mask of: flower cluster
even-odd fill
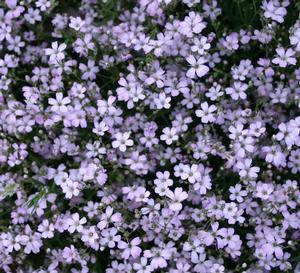
[[[134,1],[96,0],[4,0],[0,4],[0,272],[58,273],[63,272],[149,273],[153,272],[188,273],[238,273],[299,272],[300,234],[300,59],[300,4],[292,0],[138,0]]]

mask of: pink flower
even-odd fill
[[[65,260],[67,263],[71,263],[77,259],[78,257],[78,253],[74,246],[75,245],[70,245],[70,247],[65,247],[62,252],[62,256]]]
[[[189,12],[188,16],[185,17],[183,22],[181,22],[180,28],[180,32],[187,36],[188,37],[192,37],[194,32],[196,34],[197,34],[201,33],[204,28],[206,27],[206,23],[205,23],[200,15],[195,12],[191,11],[193,12]]]
[[[69,27],[77,31],[79,31],[84,24],[85,22],[79,17],[70,17],[70,20]]]
[[[281,23],[285,22],[284,21],[284,17],[287,13],[287,11],[284,7],[280,6],[279,1],[275,1],[271,0],[271,1],[264,0],[263,3],[263,9],[265,10],[264,15],[266,18],[270,18],[275,21]]]

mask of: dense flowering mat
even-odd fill
[[[1,0],[0,5],[0,272],[33,273],[85,272],[128,273],[168,272],[173,273],[238,273],[299,272],[300,246],[300,110],[300,2],[294,0],[67,0]]]

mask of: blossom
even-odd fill
[[[166,195],[172,200],[172,201],[170,205],[170,209],[174,211],[180,211],[182,208],[182,204],[181,202],[188,198],[188,194],[181,188],[177,188],[173,191],[175,192],[169,191],[168,191]]]
[[[66,247],[63,249],[62,256],[66,261],[67,263],[71,263],[77,259],[78,257],[79,256],[77,251],[75,247],[73,246],[75,245],[70,245],[70,247]]]
[[[198,168],[198,165],[194,164],[190,165],[192,166],[186,165],[184,165],[183,168],[181,175],[181,179],[186,180],[186,179],[191,183],[193,184],[200,179],[201,175],[201,174]]]
[[[240,171],[239,170],[239,174],[242,178],[248,176],[246,177],[255,178],[259,175],[256,173],[258,173],[260,169],[259,167],[251,167],[252,161],[251,159],[247,159],[247,158],[243,161],[241,161],[237,162],[237,167]]]
[[[51,7],[51,2],[46,0],[39,0],[36,2],[36,6],[40,8],[41,11],[45,11],[49,8]]]
[[[291,45],[295,46],[295,49],[298,53],[300,50],[300,29],[298,28],[296,28],[294,32],[290,37],[290,41]]]
[[[156,107],[159,109],[166,108],[164,109],[169,109],[171,107],[170,103],[171,99],[170,97],[166,97],[165,93],[160,93],[158,97],[154,100],[156,104]]]
[[[80,192],[80,183],[76,181],[72,181],[71,179],[68,179],[65,183],[61,184],[62,189],[63,193],[65,193],[66,198],[70,199],[74,196],[78,196]]]
[[[129,139],[130,135],[130,132],[127,132],[123,133],[119,132],[115,134],[115,138],[116,140],[112,142],[113,149],[114,148],[118,148],[121,152],[125,152],[127,148],[127,146],[132,146],[133,144],[133,140]]]
[[[233,85],[233,87],[229,87],[225,89],[226,93],[226,94],[230,95],[233,100],[238,100],[239,98],[241,99],[245,99],[247,98],[247,94],[245,93],[246,89],[247,91],[248,85],[241,82],[234,82]]]
[[[92,80],[96,79],[96,75],[99,71],[99,67],[95,65],[95,61],[93,60],[88,60],[88,61],[87,65],[83,63],[80,63],[79,68],[81,70],[82,74],[82,79],[85,80],[89,79]]]
[[[247,192],[246,190],[242,190],[242,186],[239,184],[238,183],[235,187],[231,186],[229,189],[229,190],[231,194],[230,193],[230,198],[232,201],[236,200],[241,203],[242,202],[243,202],[245,196],[247,196]]]
[[[208,73],[209,69],[209,67],[203,64],[207,63],[207,61],[204,57],[200,57],[197,59],[192,55],[190,55],[186,60],[191,66],[191,68],[187,71],[186,75],[190,78],[194,78],[195,77],[195,73],[198,77],[202,77]]]
[[[299,200],[300,144],[300,70],[297,65],[300,51],[300,25],[297,0],[235,1],[231,8],[216,0],[69,1],[45,0],[28,1],[6,0],[1,2],[0,15],[0,185],[1,220],[0,241],[0,272],[31,272],[35,273],[68,271],[73,272],[131,272],[210,273],[235,272],[252,273],[297,271],[296,257],[300,226]],[[245,11],[247,16],[234,16]]]
[[[58,45],[58,42],[56,41],[51,44],[51,48],[49,48],[45,49],[45,53],[46,55],[50,55],[50,59],[49,57],[50,62],[54,62],[54,63],[62,61],[65,57],[65,56],[64,52],[67,46],[65,43]]]
[[[87,229],[83,229],[81,239],[82,241],[91,245],[94,244],[99,237],[98,232],[97,234],[96,230],[94,226],[92,226]]]
[[[278,127],[279,131],[276,135],[275,138],[279,141],[284,140],[287,146],[290,147],[293,145],[299,140],[300,128],[292,124],[290,124],[280,123]]]
[[[139,257],[142,251],[140,247],[137,246],[140,245],[141,241],[140,238],[136,237],[128,243],[121,241],[118,243],[118,247],[123,250],[122,255],[122,256],[124,259],[128,259],[131,255],[134,259],[135,258]]]
[[[177,129],[175,128],[171,128],[167,127],[163,129],[163,133],[160,137],[161,140],[166,142],[167,145],[173,144],[171,143],[175,141],[178,140],[179,136],[177,134]]]
[[[191,37],[192,33],[196,33],[197,34],[201,33],[204,28],[206,27],[206,23],[204,23],[202,17],[198,14],[192,11],[193,12],[189,12],[188,17],[187,15],[182,23],[181,21],[181,26],[180,31],[188,37]]]
[[[44,238],[50,238],[54,237],[54,232],[53,234],[54,229],[54,225],[51,223],[46,219],[39,225],[38,230],[40,233],[41,231],[41,236]]]
[[[276,49],[277,57],[272,60],[273,63],[278,65],[281,67],[285,67],[288,65],[296,65],[296,58],[293,57],[295,53],[291,48],[290,50],[290,48],[285,51],[286,50],[282,47]]]
[[[263,183],[259,183],[257,186],[257,195],[256,193],[257,197],[258,197],[264,200],[267,200],[272,192],[273,192],[274,188],[273,190],[273,185],[271,184]]]
[[[21,238],[23,238],[19,235],[18,235],[14,237],[9,233],[1,237],[2,240],[2,243],[5,248],[6,248],[8,252],[11,252],[15,250],[15,251],[19,251],[21,248]]]
[[[215,117],[213,113],[217,110],[217,107],[215,105],[211,105],[209,106],[207,102],[203,102],[205,103],[201,103],[201,110],[196,110],[196,115],[197,117],[201,117],[201,121],[204,123],[212,122],[215,121]]]
[[[117,235],[118,230],[115,228],[111,228],[109,229],[104,229],[101,233],[100,243],[104,245],[106,245],[106,243],[109,248],[114,248],[119,241],[120,243],[121,237],[120,235]]]
[[[134,263],[133,267],[136,271],[138,273],[148,273],[152,272],[152,267],[150,265],[146,265],[148,264],[147,258],[143,257],[142,256],[139,263]]]
[[[194,44],[191,48],[192,51],[195,52],[196,52],[201,55],[205,53],[206,50],[210,49],[211,45],[208,43],[207,42],[208,39],[205,37],[201,37],[200,40],[197,38],[195,38],[193,42],[194,42]]]
[[[270,1],[264,0],[263,3],[264,15],[266,18],[270,18],[275,21],[281,23],[283,23],[284,19],[284,17],[287,13],[287,10],[282,6],[280,6],[278,1]]]
[[[168,185],[166,186],[170,186],[173,185],[173,181],[170,177],[170,173],[169,171],[166,171],[162,172],[157,172],[156,175],[157,178],[154,181],[155,185],[156,184],[162,183]]]
[[[69,228],[68,226],[68,230],[70,233],[74,233],[75,231],[80,232],[82,232],[84,227],[83,226],[87,221],[85,217],[80,218],[78,213],[74,213],[67,221]]]
[[[61,93],[56,93],[56,97],[55,99],[51,98],[48,99],[50,105],[52,105],[51,107],[51,111],[55,112],[58,111],[63,113],[68,111],[67,105],[72,101],[67,97],[63,97],[63,94]]]
[[[84,21],[79,17],[71,17],[70,20],[69,27],[77,31],[81,29],[81,28],[84,24]]]

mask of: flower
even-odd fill
[[[58,111],[62,113],[67,112],[68,110],[67,105],[72,101],[67,97],[63,97],[63,94],[61,93],[56,93],[56,99],[51,98],[50,97],[48,101],[51,106],[51,111],[56,112]]]
[[[292,57],[295,55],[295,52],[291,49],[290,48],[285,51],[286,50],[282,47],[276,49],[277,57],[273,59],[272,60],[273,63],[278,65],[281,67],[285,67],[288,65],[296,65],[296,58]]]
[[[80,220],[80,217],[78,213],[74,213],[67,221],[68,226],[68,230],[70,233],[74,233],[76,231],[80,233],[82,232],[84,228],[83,226],[87,221],[88,220],[84,217],[83,216]]]
[[[216,0],[69,1],[45,0],[28,1],[6,0],[1,2],[0,15],[0,185],[1,220],[0,241],[0,272],[93,272],[98,270],[109,273],[124,272],[150,273],[154,272],[187,273],[197,272],[208,273],[239,272],[247,273],[288,272],[298,265],[291,263],[297,255],[300,224],[299,202],[300,142],[300,69],[297,65],[300,51],[300,26],[298,2],[286,0],[234,1],[231,8]],[[247,16],[234,16],[246,10]]]
[[[163,133],[160,137],[161,140],[166,142],[167,145],[169,145],[173,143],[175,141],[179,139],[179,136],[177,134],[177,129],[175,128],[171,128],[167,127],[163,129]]]
[[[263,199],[263,200],[267,200],[272,192],[273,192],[274,188],[273,190],[273,185],[271,184],[263,183],[259,183],[257,186],[256,191],[257,189],[257,194],[256,192],[257,197]]]
[[[203,102],[205,103],[201,103],[201,110],[196,110],[196,115],[197,117],[201,117],[201,121],[204,123],[213,122],[215,121],[215,117],[213,113],[217,110],[217,107],[215,105],[211,105],[209,106],[207,102]]]
[[[141,241],[140,238],[136,237],[128,243],[121,241],[118,244],[118,248],[123,250],[122,255],[123,258],[125,259],[129,259],[130,256],[134,258],[135,258],[139,257],[142,251],[140,247],[137,246],[140,245]]]
[[[82,233],[81,240],[86,243],[91,245],[95,243],[98,240],[99,236],[94,226],[91,226],[87,229],[83,229]]]
[[[70,17],[70,20],[69,27],[77,31],[79,31],[84,24],[84,22],[81,18],[77,16],[78,17]]]
[[[241,161],[237,162],[236,166],[240,171],[239,170],[239,174],[243,179],[243,177],[256,178],[257,178],[258,174],[257,173],[259,172],[260,168],[258,167],[251,167],[252,161],[251,159],[247,159],[247,158],[243,161]]]
[[[54,225],[51,223],[46,219],[44,220],[43,220],[41,224],[38,227],[38,231],[42,233],[41,234],[42,238],[53,238],[54,236],[54,232],[53,234],[54,229]]]
[[[226,94],[230,95],[233,100],[243,99],[243,100],[247,98],[247,94],[245,93],[246,89],[247,91],[248,85],[241,82],[234,82],[233,85],[233,87],[229,87],[225,89]]]
[[[134,144],[133,141],[134,140],[129,139],[130,135],[130,132],[121,133],[119,132],[115,134],[115,138],[116,140],[112,142],[113,149],[114,148],[118,148],[121,152],[125,152],[127,148],[127,146],[132,146]]]
[[[187,62],[191,65],[191,68],[187,71],[186,76],[190,78],[194,78],[195,77],[195,73],[198,77],[202,77],[208,73],[209,69],[209,67],[203,64],[207,63],[207,61],[204,57],[200,57],[197,59],[192,55],[190,55],[190,56],[186,58]]]
[[[278,1],[270,1],[264,0],[262,8],[265,10],[264,15],[266,18],[270,18],[275,21],[281,23],[283,23],[284,19],[284,17],[287,13],[287,11],[282,5],[281,7]]]
[[[49,61],[54,63],[58,63],[62,61],[65,57],[65,56],[64,52],[67,46],[65,43],[58,45],[58,44],[57,40],[55,43],[54,41],[51,45],[52,48],[49,48],[45,49],[45,53],[46,55],[50,55]]]
[[[170,209],[173,211],[180,211],[182,208],[182,204],[181,202],[188,198],[188,194],[181,188],[176,188],[173,193],[170,189],[166,194],[172,201],[170,205]]]
[[[159,98],[154,99],[154,100],[156,104],[157,109],[161,109],[163,108],[168,109],[172,106],[171,105],[170,103],[171,99],[170,97],[166,97],[165,93],[160,93],[158,97]]]

